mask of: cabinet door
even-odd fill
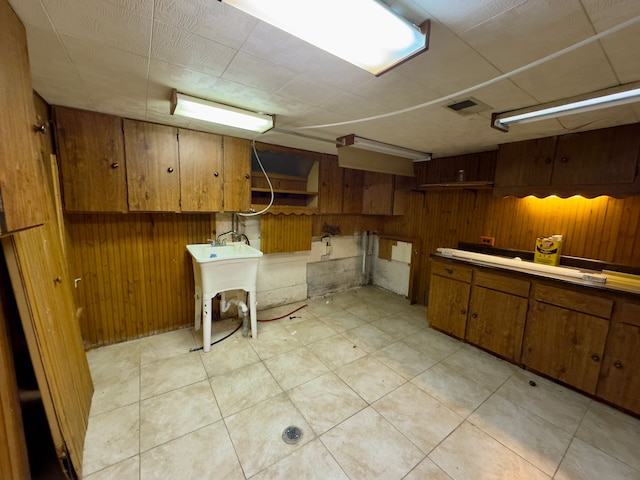
[[[174,127],[124,119],[124,128],[125,150],[127,164],[127,176],[129,211],[180,211],[180,194],[177,131]]]
[[[521,348],[529,299],[482,287],[474,286],[472,293],[466,330],[466,340],[514,362],[519,362],[521,354]]]
[[[2,66],[0,70],[0,161],[0,234],[19,230],[44,223],[47,219],[47,210],[42,207],[45,201],[45,182],[34,125],[36,120],[25,30],[23,26],[7,2],[0,2],[0,58]]]
[[[447,333],[460,339],[464,339],[467,317],[467,313],[470,291],[470,284],[468,283],[436,275],[432,275],[429,290],[429,299],[427,317],[430,326]]]
[[[499,146],[495,175],[495,186],[541,186],[550,184],[553,170],[553,160],[556,147],[556,137],[548,137],[539,139],[503,144]]]
[[[532,300],[526,324],[523,346],[522,364],[532,369],[548,375],[588,393],[595,393],[609,325],[609,320]]]
[[[598,396],[617,405],[634,412],[640,414],[640,357],[638,353],[640,349],[640,304],[627,300],[623,301],[617,300],[609,335],[597,391]]]
[[[576,185],[634,183],[640,148],[640,124],[635,124],[559,136],[556,154],[552,182],[558,185]]]
[[[247,212],[251,207],[251,142],[248,140],[224,136],[223,142],[224,182],[224,211],[229,212]]]
[[[180,198],[181,210],[187,212],[221,212],[223,208],[223,159],[222,136],[208,133],[179,129],[180,189]]]
[[[69,212],[127,212],[127,186],[122,119],[114,116],[60,107],[54,107],[57,143],[65,209]]]
[[[337,214],[342,213],[343,191],[343,177],[344,169],[340,168],[338,162],[338,157],[331,155],[322,155],[319,167],[319,189],[318,193],[319,205],[319,214]]]
[[[388,174],[366,171],[364,174],[363,199],[363,214],[389,215],[392,214],[393,202],[394,175]]]
[[[358,214],[363,213],[363,199],[364,177],[364,171],[352,169],[344,169],[343,186],[343,213],[348,214]]]

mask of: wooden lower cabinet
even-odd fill
[[[518,364],[520,360],[523,333],[527,314],[530,285],[529,281],[492,273],[481,270],[475,270],[465,339],[469,342],[489,351]]]
[[[550,376],[588,393],[595,393],[610,322],[600,317],[537,301],[532,300],[530,306],[523,343],[522,363],[528,368]]]
[[[428,324],[435,329],[479,347],[511,362],[576,388],[640,416],[640,296],[570,284],[566,282],[541,279],[519,273],[504,272],[434,256],[431,260],[431,278],[427,316]]]
[[[597,396],[614,404],[633,412],[640,413],[640,354],[640,304],[630,303],[625,302],[614,314],[608,338],[597,390]]]
[[[432,262],[432,268],[427,317],[430,326],[460,339],[464,339],[467,320],[467,313],[471,289],[470,283],[473,273],[472,268],[455,265]]]

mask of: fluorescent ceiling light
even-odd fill
[[[274,116],[250,111],[205,100],[189,96],[178,92],[174,89],[172,93],[171,108],[171,114],[179,115],[222,125],[263,133],[274,127]]]
[[[353,147],[365,150],[373,151],[401,157],[410,159],[415,162],[424,161],[429,161],[432,157],[431,153],[413,150],[360,137],[352,134],[335,139],[338,147]]]
[[[428,44],[430,24],[428,20],[418,27],[401,17],[377,0],[319,0],[315,1],[293,0],[224,0],[224,2],[278,28],[374,74],[379,75],[399,64],[428,49]]]
[[[631,85],[604,90],[560,103],[556,102],[535,107],[492,115],[492,127],[507,132],[510,125],[532,122],[552,118],[622,105],[640,101],[640,87],[637,83],[630,89]]]

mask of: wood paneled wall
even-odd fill
[[[429,281],[429,255],[439,247],[457,248],[458,242],[480,243],[480,235],[495,237],[495,247],[533,251],[536,237],[556,234],[566,235],[562,254],[640,267],[640,196],[633,196],[621,199],[603,196],[592,199],[573,197],[566,199],[554,197],[494,198],[491,191],[443,191],[429,192],[410,192],[407,197],[407,213],[401,217],[387,217],[382,230],[386,234],[420,238],[423,243],[420,274],[418,284],[418,302],[427,304]]]
[[[265,253],[272,253],[302,251],[311,250],[312,222],[311,216],[305,215],[275,215],[267,214],[262,216],[260,221],[261,239],[260,249]]]
[[[70,270],[73,278],[79,278],[75,292],[77,304],[83,308],[80,322],[85,348],[120,342],[174,329],[192,324],[194,313],[194,286],[191,259],[184,246],[193,243],[205,243],[215,229],[214,214],[130,214],[125,215],[109,214],[66,215],[66,222]]]

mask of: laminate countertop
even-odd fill
[[[550,266],[536,263],[516,257],[507,257],[485,254],[450,248],[438,248],[436,253],[431,257],[447,259],[469,264],[488,268],[522,273],[534,276],[602,290],[640,295],[640,276],[607,270],[598,271],[565,266]]]

